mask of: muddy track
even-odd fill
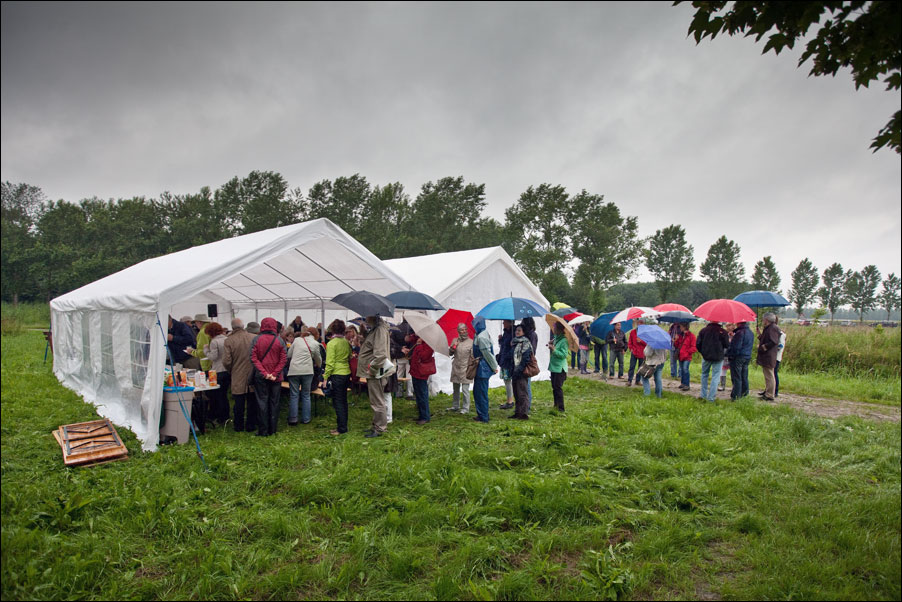
[[[900,408],[876,404],[846,400],[818,398],[786,393],[782,393],[771,403],[757,397],[758,391],[751,391],[751,397],[761,403],[786,405],[807,413],[829,418],[838,418],[846,416],[856,416],[861,418],[879,421],[900,422]],[[684,395],[697,398],[700,396],[700,383],[692,383],[688,392],[679,391],[679,381],[663,378],[664,390],[670,393]],[[568,377],[576,377],[605,382],[612,386],[626,387],[627,382],[625,378],[619,379],[615,376],[605,381],[600,374],[592,373],[581,375],[574,370],[570,370]],[[729,400],[729,382],[726,391],[717,392],[717,400]],[[641,395],[642,386],[633,384],[633,388]]]

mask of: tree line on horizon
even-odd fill
[[[562,186],[545,183],[528,187],[505,213],[505,223],[482,215],[486,206],[485,185],[467,182],[460,176],[425,182],[413,199],[398,182],[375,186],[359,174],[316,182],[307,192],[290,186],[280,173],[255,170],[242,179],[236,176],[215,190],[203,186],[197,193],[179,194],[164,192],[156,198],[48,200],[39,186],[2,182],[2,252],[0,292],[4,301],[45,301],[144,260],[209,242],[327,216],[382,260],[502,245],[549,300],[566,302],[594,314],[634,304],[671,301],[694,307],[711,298],[730,298],[743,291],[758,289],[780,292],[781,281],[771,255],[758,261],[747,281],[738,243],[722,236],[712,244],[699,268],[703,280],[694,282],[695,255],[682,226],[674,224],[643,240],[638,237],[638,217],[624,215],[615,204],[585,190],[572,195]],[[816,301],[833,317],[841,306],[849,305],[862,320],[866,313],[881,306],[890,315],[899,308],[899,277],[890,273],[884,281],[873,264],[855,272],[835,263],[820,274],[806,257],[793,272],[787,295],[798,315]],[[642,263],[650,271],[655,283],[624,283]]]

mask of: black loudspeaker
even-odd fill
[[[214,318],[218,316],[217,309],[217,304],[208,304],[207,307],[207,313],[210,318]]]

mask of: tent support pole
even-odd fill
[[[325,316],[324,299],[320,297],[321,307],[321,323],[324,330],[326,327],[325,320]]]
[[[286,301],[284,302],[283,303],[283,324],[286,325],[288,324],[287,315],[287,301]]]

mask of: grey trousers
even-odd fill
[[[376,432],[380,433],[385,432],[387,425],[387,409],[383,389],[384,385],[381,379],[367,378],[367,384],[368,394],[372,410],[373,410],[372,429]]]
[[[470,408],[470,383],[452,383],[453,389],[452,410],[456,410],[460,409],[463,413],[468,413]]]

